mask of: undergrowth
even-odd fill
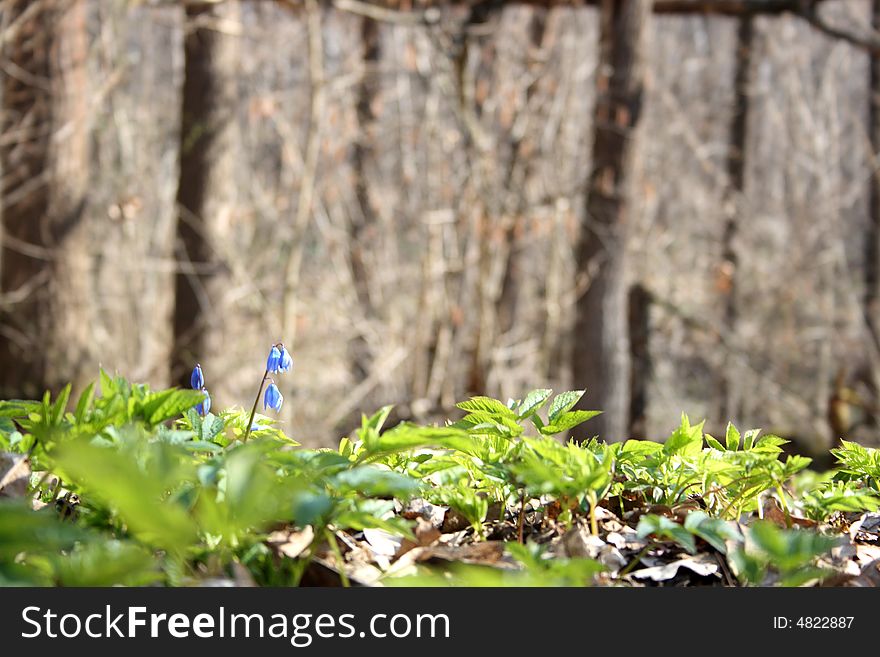
[[[383,535],[411,548],[446,543],[452,547],[502,543],[498,564],[452,560],[445,568],[420,561],[408,569],[382,568],[376,584],[566,585],[635,583],[629,576],[659,549],[687,556],[707,551],[722,557],[731,573],[729,584],[799,584],[823,580],[829,572],[820,559],[842,540],[835,518],[877,510],[880,499],[880,452],[844,440],[833,451],[838,469],[826,474],[808,472],[809,458],[782,455],[783,438],[728,426],[724,437],[711,437],[686,417],[664,442],[632,440],[607,444],[589,436],[582,425],[597,413],[574,409],[583,391],[532,390],[520,400],[501,401],[480,396],[458,404],[464,417],[436,427],[406,423],[385,427],[391,406],[363,418],[361,427],[335,449],[305,449],[283,432],[271,417],[237,407],[211,414],[199,368],[199,390],[154,390],[103,373],[72,405],[69,387],[54,399],[0,401],[0,449],[9,465],[0,475],[0,585],[195,585],[217,578],[260,585],[298,585],[317,562],[334,572],[342,585],[358,581],[354,550],[369,536]],[[616,567],[603,560],[559,554],[552,542],[575,531],[611,542],[610,517],[639,542]],[[415,504],[440,512],[427,539],[424,519],[411,512]],[[441,528],[451,513],[463,523],[453,532]],[[298,547],[277,544],[278,533],[297,538]],[[387,555],[387,562],[400,561],[402,552]]]

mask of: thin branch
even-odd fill
[[[867,51],[874,56],[880,56],[880,33],[872,29],[867,29],[858,31],[844,28],[830,24],[818,11],[818,1],[802,3],[802,8],[793,13],[801,18],[817,30],[829,36],[846,42]]]

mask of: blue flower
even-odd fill
[[[203,416],[207,415],[210,410],[211,406],[211,398],[206,388],[202,388],[202,392],[204,395],[204,400],[197,405],[196,409],[199,414]]]
[[[293,364],[292,358],[282,343],[278,343],[271,348],[269,356],[267,360],[267,371],[271,373],[282,373],[290,370]]]
[[[280,391],[273,381],[267,388],[264,397],[264,409],[271,408],[277,412],[281,409],[283,402],[283,397]]]
[[[268,356],[266,368],[268,372],[275,373],[279,372],[281,361],[281,352],[277,345],[273,345]]]
[[[199,390],[203,388],[205,383],[204,378],[200,364],[197,364],[194,368],[191,375],[191,387],[195,390]]]
[[[286,372],[292,368],[293,364],[292,358],[285,347],[281,344],[281,356],[279,368],[279,372]]]

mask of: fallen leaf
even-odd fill
[[[627,561],[618,548],[608,543],[597,536],[591,534],[585,526],[575,526],[563,535],[561,539],[564,556],[571,558],[586,558],[596,560],[603,564],[610,572],[616,572],[625,566]]]
[[[694,557],[688,557],[667,564],[641,569],[631,573],[632,577],[639,579],[649,579],[659,582],[669,580],[676,576],[680,568],[685,568],[702,577],[719,574],[719,565],[711,554],[702,554]]]
[[[763,518],[783,528],[796,527],[814,527],[819,524],[814,520],[788,515],[788,517],[776,499],[772,497],[768,497],[764,502],[762,508]]]
[[[880,558],[870,563],[863,567],[860,576],[847,581],[846,586],[861,587],[880,587]]]
[[[18,498],[26,495],[31,472],[28,460],[26,455],[0,452],[0,497],[9,497]]]
[[[397,554],[401,547],[403,541],[402,537],[390,533],[380,529],[367,528],[363,530],[364,538],[372,555],[373,559],[382,570],[387,570],[390,565],[391,561]]]
[[[278,553],[289,558],[297,558],[309,547],[314,539],[314,529],[309,525],[301,530],[284,530],[272,532],[266,539],[266,543]]]
[[[849,534],[852,541],[865,542],[875,542],[880,541],[880,512],[875,512],[871,513],[866,513],[861,516],[848,527]]]
[[[426,547],[435,544],[443,534],[428,520],[419,516],[416,520],[416,524],[414,531],[415,540],[408,539],[404,539],[397,553],[398,558],[407,552],[417,547]]]
[[[406,519],[413,520],[420,517],[425,519],[438,529],[442,527],[449,507],[440,505],[436,505],[420,498],[414,498],[404,508],[399,515]]]
[[[460,513],[456,509],[449,508],[445,514],[444,520],[440,528],[442,533],[453,533],[458,532],[470,527],[471,523]]]

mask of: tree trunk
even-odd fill
[[[219,255],[230,225],[235,201],[235,184],[236,108],[238,103],[237,74],[239,55],[239,37],[228,33],[229,26],[237,23],[240,9],[238,0],[220,3],[188,4],[186,10],[185,62],[178,193],[177,256],[182,269],[176,276],[173,321],[172,379],[188,387],[189,372],[197,361],[211,360],[222,351],[224,312],[223,294],[229,282],[229,269]]]
[[[752,17],[744,17],[739,20],[735,58],[734,85],[734,105],[730,128],[727,161],[728,187],[725,203],[726,220],[722,237],[722,257],[718,280],[718,288],[723,297],[722,330],[729,336],[735,336],[738,312],[736,291],[738,259],[735,240],[739,231],[740,211],[745,185],[745,157],[748,133],[749,95],[751,83],[751,58],[754,30]],[[737,418],[739,404],[730,355],[724,353],[718,385],[717,421],[723,423]]]
[[[626,430],[629,407],[629,362],[627,331],[627,297],[625,251],[629,216],[629,191],[634,148],[634,134],[641,114],[644,70],[643,59],[647,24],[652,2],[637,0],[606,1],[601,6],[600,50],[594,115],[592,169],[588,184],[586,215],[577,251],[578,279],[588,282],[590,286],[577,301],[573,361],[573,375],[576,386],[588,389],[581,405],[605,411],[589,427],[603,439],[621,440]]]
[[[503,276],[496,306],[497,326],[496,335],[503,335],[511,331],[516,323],[520,291],[523,275],[520,250],[525,221],[527,197],[523,188],[527,173],[528,164],[523,164],[523,135],[511,136],[510,157],[506,171],[503,192],[508,199],[512,194],[516,199],[515,206],[505,210],[505,214],[513,215],[513,219],[506,224],[504,235],[506,257]],[[547,8],[537,7],[532,9],[532,14],[529,24],[529,49],[539,50],[542,46],[547,26]],[[525,104],[527,108],[537,86],[533,83],[527,90]]]
[[[874,174],[870,179],[869,208],[869,219],[865,244],[865,291],[864,302],[866,318],[871,337],[877,349],[880,349],[880,166],[878,158],[880,154],[880,57],[871,57],[869,67],[870,83],[869,124],[868,128],[872,153],[875,159],[874,166]],[[880,30],[880,0],[872,0],[872,26],[874,30]]]
[[[15,0],[4,4],[2,58],[9,63],[3,75],[0,159],[3,252],[0,261],[0,396],[34,396],[72,380],[77,386],[96,375],[97,361],[91,347],[91,247],[84,220],[89,166],[89,148],[87,118],[87,50],[86,9],[84,0]]]
[[[628,437],[643,440],[648,438],[647,430],[648,387],[652,372],[651,354],[649,350],[651,294],[642,284],[636,284],[629,288],[628,303],[628,334],[630,346],[630,398],[628,422]]]
[[[376,227],[376,215],[370,194],[367,173],[368,164],[374,156],[375,132],[375,118],[373,108],[379,83],[378,70],[381,51],[378,24],[374,19],[367,17],[362,19],[361,32],[364,72],[358,88],[357,111],[359,130],[353,153],[353,162],[355,177],[355,191],[360,213],[350,219],[348,254],[354,288],[365,321],[375,320],[376,311],[370,295],[368,273],[364,258],[365,240]],[[349,341],[349,353],[351,368],[356,380],[360,381],[367,377],[371,368],[372,357],[369,346],[365,338],[365,331],[356,326],[354,330],[358,331]]]

